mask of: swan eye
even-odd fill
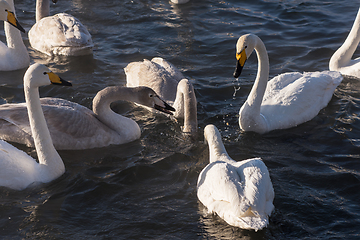
[[[247,47],[248,46],[245,46],[245,50]]]
[[[43,75],[46,75],[47,73],[48,72],[43,72]]]

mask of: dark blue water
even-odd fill
[[[240,132],[237,120],[240,107],[247,98],[257,71],[257,61],[254,54],[248,61],[238,81],[232,77],[235,65],[235,45],[238,37],[249,32],[257,34],[264,42],[269,53],[271,78],[282,72],[326,70],[331,56],[346,38],[360,5],[360,1],[350,0],[306,1],[254,0],[250,1],[228,0],[223,1],[195,0],[180,6],[171,5],[167,0],[127,0],[123,1],[99,0],[62,0],[51,7],[51,13],[66,12],[78,17],[92,34],[95,47],[93,56],[65,58],[49,58],[30,49],[27,34],[22,35],[33,62],[44,63],[75,86],[71,88],[55,88],[48,86],[40,90],[41,96],[61,97],[89,107],[96,92],[109,85],[124,85],[126,81],[123,69],[129,62],[160,56],[177,66],[194,85],[198,101],[199,139],[193,142],[182,136],[179,124],[161,115],[152,114],[130,103],[120,102],[113,105],[115,111],[137,120],[142,130],[142,139],[128,144],[84,151],[59,151],[66,166],[66,174],[51,183],[32,186],[22,192],[0,188],[0,239],[360,239],[360,80],[346,78],[337,89],[329,105],[312,120],[293,129],[274,131],[264,135]],[[196,184],[198,175],[208,162],[208,150],[202,139],[202,129],[209,123],[215,124],[220,130],[229,155],[237,160],[260,156],[269,169],[275,192],[274,209],[268,228],[257,232],[233,228],[216,216],[206,214],[196,195]],[[24,101],[22,82],[24,70],[0,73],[0,103]],[[15,0],[18,19],[28,32],[35,20],[35,0]],[[35,156],[35,151],[20,145],[16,146]],[[4,34],[1,30],[0,40],[4,42]],[[360,50],[354,56],[360,57]]]

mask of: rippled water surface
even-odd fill
[[[264,135],[240,132],[237,120],[240,107],[247,98],[257,71],[257,59],[253,53],[238,81],[232,77],[235,64],[235,44],[239,36],[251,32],[262,38],[268,50],[270,62],[270,78],[284,72],[326,70],[331,56],[342,43],[351,27],[359,6],[359,1],[351,0],[346,1],[330,0],[326,1],[306,0],[299,1],[261,0],[244,1],[236,0],[195,0],[180,6],[174,6],[166,0],[126,0],[122,1],[102,0],[62,0],[51,6],[51,13],[66,12],[78,17],[92,35],[95,48],[92,56],[64,58],[49,58],[30,49],[27,34],[22,34],[32,61],[44,63],[65,79],[74,83],[72,88],[43,87],[40,91],[41,96],[59,97],[91,107],[92,99],[98,91],[109,85],[125,85],[124,67],[130,62],[160,56],[175,64],[194,85],[198,101],[199,136],[197,141],[191,141],[182,136],[179,124],[164,116],[150,113],[130,103],[118,102],[113,106],[116,111],[136,120],[142,128],[141,140],[124,145],[81,151],[59,151],[66,166],[66,174],[51,183],[32,186],[21,192],[0,188],[0,239],[34,239],[360,239],[360,80],[347,78],[340,84],[328,106],[312,120],[293,129],[274,131]],[[244,230],[229,226],[217,216],[208,215],[196,196],[196,184],[198,175],[208,162],[208,149],[203,140],[203,128],[210,123],[215,124],[220,130],[229,155],[237,160],[260,156],[269,169],[275,192],[274,210],[268,227],[258,232]],[[24,101],[22,81],[24,70],[0,73],[0,103]],[[27,31],[35,23],[35,0],[15,0],[18,19]],[[35,156],[35,150],[20,145],[16,146]],[[0,40],[4,41],[4,33],[1,27]],[[354,56],[360,57],[360,50]]]

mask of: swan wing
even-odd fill
[[[85,52],[90,50],[93,46],[93,43],[90,34],[86,28],[77,18],[65,13],[60,13],[53,16],[43,18],[32,27],[29,32],[29,40],[32,47],[37,50],[45,53],[49,55],[55,54],[64,55],[81,55]]]
[[[331,99],[334,91],[341,82],[343,78],[339,72],[325,71],[321,72],[310,72],[299,75],[299,73],[288,73],[279,75],[270,81],[266,89],[260,111],[262,115],[266,118],[269,125],[269,129],[282,129],[292,127],[310,120],[316,116],[320,110],[326,106]],[[283,80],[286,84],[282,83]]]
[[[225,215],[227,211],[231,211],[236,210],[237,213],[240,206],[240,201],[242,193],[241,187],[240,178],[235,168],[227,163],[223,162],[216,161],[209,164],[204,168],[200,174],[198,179],[197,192],[199,200],[208,208],[209,212],[216,212],[221,218]]]
[[[99,121],[93,112],[89,109],[76,103],[71,102],[63,99],[55,98],[41,98],[42,107],[45,117],[54,145],[56,149],[81,149],[97,147],[101,147],[109,144],[118,135],[112,130]],[[25,104],[5,104],[0,107],[0,137],[5,140],[26,144],[29,146],[34,146],[29,123],[26,106]]]

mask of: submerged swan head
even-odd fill
[[[25,33],[25,31],[16,18],[13,10],[8,3],[4,0],[0,0],[0,20],[8,22],[16,28]]]
[[[236,78],[240,76],[243,67],[246,61],[254,50],[257,42],[258,37],[252,34],[248,34],[241,36],[238,40],[236,46],[236,56],[237,62],[235,71],[233,75]]]
[[[139,99],[135,100],[136,103],[144,105],[148,107],[153,108],[171,115],[174,114],[170,111],[175,111],[175,109],[169,105],[156,94],[155,91],[150,88],[142,86],[134,88],[134,89],[137,94],[138,98]]]
[[[71,83],[64,80],[57,75],[53,73],[50,69],[43,65],[38,63],[35,63],[29,67],[25,74],[24,79],[28,79],[31,81],[24,81],[24,84],[26,88],[36,88],[42,86],[50,85],[51,84],[68,86],[72,86],[72,84]]]

